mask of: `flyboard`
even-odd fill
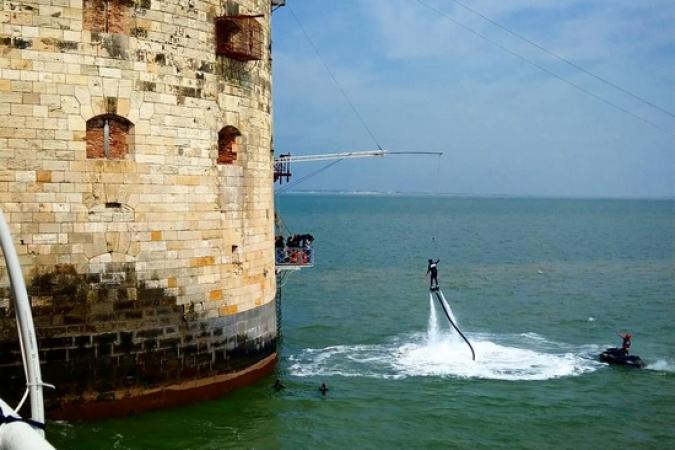
[[[470,349],[472,356],[472,360],[475,360],[475,352],[470,342],[455,323],[452,319],[449,312],[446,308],[446,300],[443,293],[437,285],[436,287],[429,290],[435,295],[437,300],[444,312],[446,317],[451,325],[458,333],[466,343]]]

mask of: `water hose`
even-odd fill
[[[475,352],[471,344],[462,332],[457,326],[451,318],[451,317],[445,306],[444,301],[443,303],[444,298],[439,288],[435,292],[437,299],[443,310],[448,320],[452,326],[459,334],[470,348],[472,355],[472,360],[476,361],[475,360]]]

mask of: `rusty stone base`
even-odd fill
[[[116,393],[114,400],[100,400],[94,399],[80,403],[66,404],[48,413],[48,420],[96,420],[106,418],[125,416],[131,414],[172,407],[216,398],[235,389],[249,385],[257,381],[272,372],[278,359],[277,353],[273,353],[255,364],[239,372],[224,374],[162,387],[131,392],[127,391]]]

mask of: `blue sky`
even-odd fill
[[[468,32],[414,0],[286,0],[382,147],[395,151],[444,151],[444,157],[392,157],[344,161],[297,187],[304,189],[591,197],[674,197],[675,172],[675,119],[640,102],[564,64],[464,10],[451,0],[423,1],[513,51],[605,99],[655,124],[656,128],[592,98]],[[467,5],[558,54],[675,114],[675,3],[671,0],[508,0],[462,0]],[[275,149],[277,153],[306,154],[375,149],[376,144],[347,103],[298,26],[288,6],[273,13],[273,28]],[[294,178],[318,169],[323,163],[295,164]]]

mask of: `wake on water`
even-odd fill
[[[666,360],[660,359],[654,362],[647,365],[646,368],[649,369],[661,372],[675,373],[675,364]]]
[[[519,339],[534,349],[519,348],[500,344],[506,336],[473,333],[466,334],[476,351],[476,360],[472,361],[470,350],[455,330],[450,327],[442,313],[438,312],[434,297],[430,293],[429,302],[430,311],[427,332],[395,338],[384,344],[374,345],[333,346],[322,349],[307,349],[289,357],[291,374],[298,376],[328,376],[335,375],[355,377],[391,378],[395,379],[413,376],[431,376],[513,380],[539,380],[578,375],[596,370],[604,365],[588,357],[589,351],[597,352],[599,348],[567,348],[568,352],[548,353],[540,349],[561,346],[533,333],[518,335]],[[447,310],[454,323],[460,326],[448,303],[444,301]]]

